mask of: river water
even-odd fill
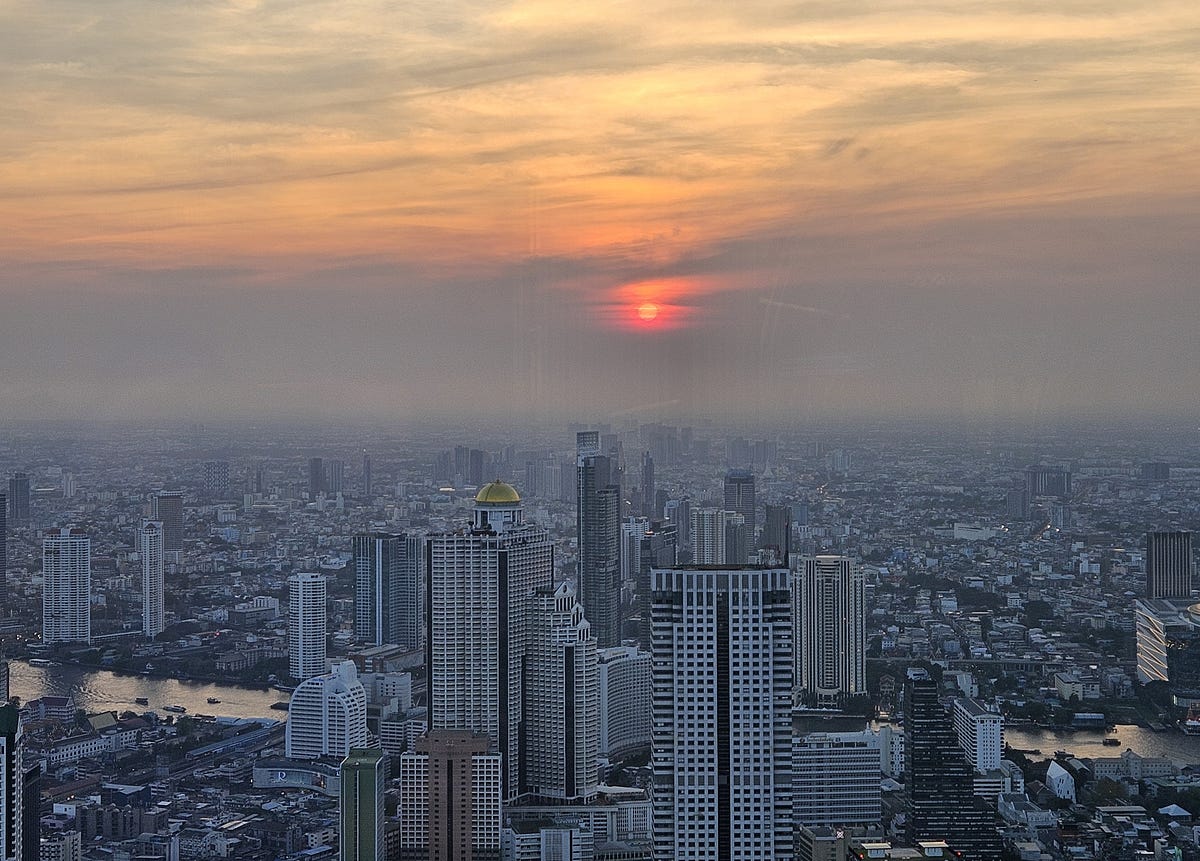
[[[62,696],[71,695],[77,707],[88,712],[160,709],[166,705],[183,705],[189,714],[205,714],[236,717],[266,717],[280,720],[286,718],[286,712],[269,708],[273,703],[288,700],[288,693],[272,689],[259,689],[136,675],[132,676],[66,665],[47,667],[37,667],[13,660],[10,664],[10,694],[26,701],[48,695]],[[134,702],[137,697],[145,697],[149,702],[148,707]],[[218,704],[207,703],[209,697],[220,699]]]
[[[1168,758],[1179,764],[1200,764],[1200,736],[1189,736],[1173,728],[1160,734],[1136,725],[1118,725],[1113,732],[1083,731],[1058,732],[1026,727],[1004,727],[1005,742],[1012,747],[1025,750],[1036,749],[1041,750],[1041,756],[1027,754],[1033,759],[1052,757],[1057,750],[1067,751],[1078,757],[1105,757],[1118,756],[1128,748],[1143,756]],[[1105,738],[1117,738],[1121,743],[1117,746],[1107,746],[1102,743]]]

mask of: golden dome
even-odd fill
[[[485,485],[479,490],[475,499],[475,503],[494,504],[516,504],[520,502],[520,497],[517,491],[510,485],[498,479]]]

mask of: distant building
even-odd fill
[[[1194,562],[1191,531],[1176,531],[1172,532],[1151,532],[1146,535],[1146,559],[1147,597],[1185,600],[1190,598],[1194,581]]]
[[[154,495],[151,500],[151,519],[163,523],[163,545],[164,553],[181,553],[183,549],[183,493],[178,491],[163,491]]]
[[[577,499],[578,581],[585,614],[592,626],[597,645],[602,648],[621,645],[620,597],[620,545],[621,495],[618,466],[613,460],[601,453],[599,432],[594,431],[577,433]]]
[[[655,858],[661,861],[686,861],[711,858],[758,861],[792,857],[791,741],[792,639],[787,569],[685,567],[653,570],[653,784]]]
[[[143,520],[138,533],[138,546],[142,567],[142,621],[143,635],[149,639],[153,639],[163,631],[165,626],[164,613],[164,574],[163,525],[160,521]]]
[[[756,524],[756,496],[754,475],[748,470],[742,469],[731,469],[725,474],[723,486],[724,510],[741,514],[752,535]]]
[[[327,635],[326,582],[323,574],[306,572],[291,575],[288,579],[289,589],[288,620],[289,660],[289,673],[294,680],[300,681],[324,674],[326,670],[326,639]]]
[[[818,556],[801,558],[794,576],[793,588],[797,689],[803,701],[811,705],[834,706],[849,697],[867,693],[865,667],[866,645],[865,629],[866,619],[865,579],[862,568],[849,558],[840,556]]]
[[[31,518],[30,498],[31,499],[29,476],[25,473],[17,472],[9,479],[7,499],[8,503],[8,520],[14,524],[21,525],[28,524]]]
[[[1070,471],[1060,466],[1049,466],[1036,465],[1026,468],[1026,488],[1030,499],[1037,497],[1054,497],[1065,500],[1071,496],[1072,490],[1072,476]]]
[[[354,748],[342,763],[340,770],[340,818],[339,861],[387,861],[384,845],[386,770],[384,752],[380,749]]]
[[[308,491],[310,499],[314,499],[325,490],[325,476],[324,463],[322,457],[312,457],[309,459],[308,474]]]
[[[337,494],[343,491],[345,467],[344,460],[332,460],[327,464],[326,473],[325,490],[330,494]]]
[[[498,754],[489,754],[489,739],[465,731],[435,730],[417,742],[417,751],[400,755],[399,844],[399,861],[499,861],[501,848],[502,757]]]
[[[354,536],[352,546],[355,574],[355,634],[370,645],[396,644],[408,649],[418,649],[422,643],[422,596],[420,566],[422,543],[418,536],[383,533],[369,533]]]
[[[727,534],[725,528],[726,514],[724,510],[713,507],[691,508],[691,524],[690,529],[693,565],[719,565],[725,563]]]
[[[42,636],[45,643],[68,642],[91,642],[90,594],[91,590],[91,539],[83,530],[75,527],[48,530],[43,540],[43,619]]]
[[[329,756],[345,759],[354,748],[366,747],[368,742],[366,695],[352,661],[344,661],[335,665],[331,671],[305,680],[292,692],[286,726],[286,754],[288,758],[302,759]]]
[[[4,596],[6,584],[7,564],[7,495],[0,491],[0,597]]]
[[[1139,475],[1142,480],[1160,482],[1170,480],[1170,465],[1165,462],[1149,462],[1140,465]]]
[[[230,465],[228,461],[208,461],[203,464],[203,482],[206,493],[211,499],[227,499],[230,494]]]
[[[769,563],[789,568],[791,547],[791,508],[786,505],[767,505],[765,525],[758,544],[759,550],[768,552],[773,560]]]
[[[599,754],[614,759],[642,748],[649,748],[651,740],[652,658],[650,653],[631,646],[623,646],[600,650],[598,654],[599,724]]]

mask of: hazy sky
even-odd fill
[[[989,0],[753,2],[295,2],[171,0],[7,0],[0,16],[0,417],[399,416],[476,410],[535,416],[720,412],[1041,415],[1194,410],[1200,368],[1200,6],[1193,0]]]

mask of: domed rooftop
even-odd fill
[[[510,485],[498,479],[485,485],[479,490],[475,499],[475,503],[510,505],[521,502],[518,492]]]

